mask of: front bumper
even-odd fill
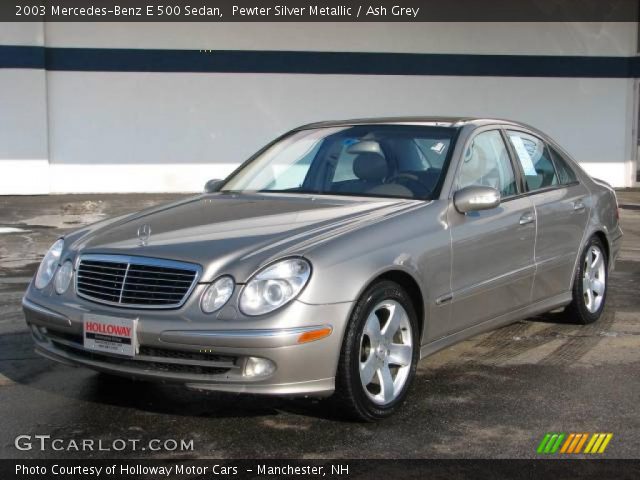
[[[136,379],[178,383],[194,389],[259,394],[298,396],[329,396],[335,388],[335,377],[344,328],[351,309],[352,303],[310,305],[296,301],[263,320],[236,318],[232,321],[219,318],[188,317],[185,311],[144,311],[116,308],[89,302],[79,298],[61,297],[38,291],[30,287],[23,301],[23,310],[36,344],[36,352],[48,358],[68,365],[83,366],[100,371]],[[86,350],[83,346],[83,316],[88,313],[138,319],[139,350],[134,358]],[[249,377],[244,374],[244,366],[250,356],[267,359],[275,364],[275,372],[262,377]],[[301,344],[296,343],[301,334],[320,327],[331,327],[331,334],[319,340]]]

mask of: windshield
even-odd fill
[[[456,129],[441,127],[386,125],[359,125],[321,128],[297,131],[273,144],[236,172],[222,187],[221,191],[279,192],[392,197],[430,199],[437,189],[448,162],[449,153]]]

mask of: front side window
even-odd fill
[[[528,190],[532,191],[558,185],[559,181],[554,165],[549,148],[544,141],[534,136],[518,131],[507,131],[508,137],[515,151],[518,160],[522,168]]]
[[[506,146],[498,129],[479,133],[472,141],[465,151],[458,174],[457,183],[458,189],[470,186],[488,186],[497,189],[503,198],[517,193],[515,176]]]
[[[222,186],[221,191],[300,193],[394,197],[425,199],[433,198],[448,165],[447,161],[456,131],[454,128],[405,125],[358,125],[320,128],[296,131],[272,145],[237,172]]]

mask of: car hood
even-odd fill
[[[237,282],[242,283],[260,266],[274,259],[289,255],[303,255],[306,247],[311,241],[315,244],[372,222],[416,204],[415,200],[280,194],[247,194],[218,193],[199,196],[88,227],[79,235],[71,236],[70,253],[96,253],[130,255],[170,259],[201,264],[204,270],[201,281],[210,281],[224,272],[233,275]],[[137,231],[146,224],[150,230],[150,236],[143,246]]]

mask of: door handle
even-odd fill
[[[573,210],[576,211],[581,211],[585,209],[585,205],[582,200],[577,200],[573,202]]]
[[[534,214],[531,212],[526,212],[520,217],[519,224],[521,225],[525,225],[531,223],[533,223],[535,219]]]

